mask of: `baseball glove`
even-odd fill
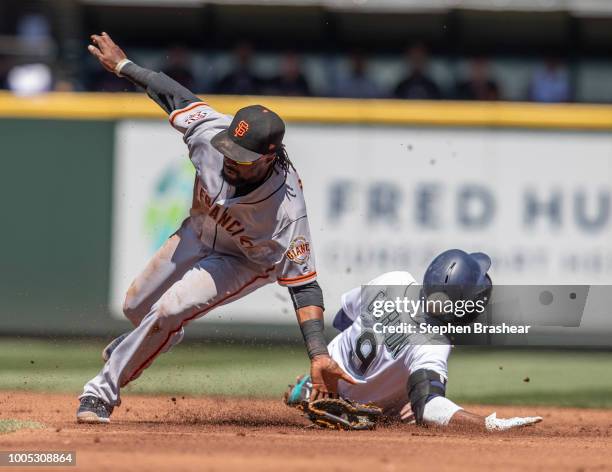
[[[310,402],[310,394],[312,390],[312,386],[309,375],[300,378],[295,386],[291,385],[283,398],[287,405],[301,410],[312,423],[320,427],[339,430],[369,430],[374,429],[382,414],[382,409],[371,404],[363,404],[347,399],[338,397],[318,399]]]

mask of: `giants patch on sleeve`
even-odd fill
[[[286,253],[287,258],[291,261],[297,264],[302,265],[309,261],[310,255],[310,244],[306,238],[302,236],[296,236],[291,242]]]
[[[188,115],[188,116],[185,121],[186,126],[188,126],[197,121],[204,119],[207,115],[207,113],[201,110],[200,110]]]

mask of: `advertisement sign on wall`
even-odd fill
[[[303,180],[319,277],[325,296],[328,317],[337,311],[341,294],[387,270],[408,270],[419,280],[430,259],[438,252],[454,247],[470,251],[485,251],[493,257],[492,278],[500,284],[608,284],[612,282],[612,225],[611,219],[612,141],[607,134],[587,132],[320,125],[291,123],[286,133],[286,147]],[[117,125],[114,189],[113,255],[111,273],[111,308],[118,317],[126,289],[154,252],[188,214],[194,174],[182,136],[164,122],[124,121]],[[270,323],[296,323],[286,289],[273,284],[229,306],[221,308],[207,315],[216,319]]]

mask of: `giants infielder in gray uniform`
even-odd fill
[[[280,117],[265,107],[256,104],[239,110],[233,119],[217,112],[189,91],[165,75],[142,68],[131,62],[106,33],[91,36],[93,45],[88,48],[105,68],[145,88],[149,96],[168,113],[171,125],[182,134],[196,172],[191,214],[161,248],[129,288],[124,305],[124,313],[136,328],[112,342],[103,352],[106,362],[100,373],[85,385],[77,415],[77,421],[107,423],[114,407],[120,404],[120,389],[139,376],[157,357],[182,339],[184,326],[190,321],[204,315],[216,307],[238,299],[266,284],[276,282],[289,288],[311,361],[311,374],[317,396],[337,392],[338,379],[354,382],[329,356],[323,334],[323,297],[318,284],[305,204],[299,177],[288,158],[282,143],[285,127]]]

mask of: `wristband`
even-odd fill
[[[432,424],[440,426],[445,426],[449,424],[454,414],[458,411],[463,410],[462,408],[443,396],[436,396],[426,403],[423,412],[423,420],[425,424]]]
[[[318,355],[329,355],[327,348],[327,344],[323,332],[324,325],[322,319],[310,319],[299,325],[304,339],[309,357],[311,360]]]
[[[123,67],[127,64],[132,62],[132,61],[126,58],[119,61],[115,67],[114,71],[117,76],[121,77],[121,71]]]

